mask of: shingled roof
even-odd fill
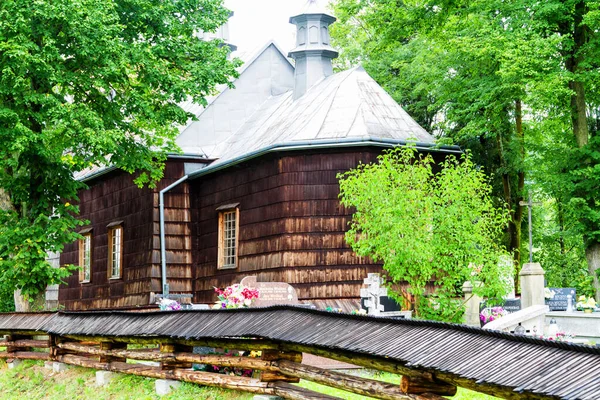
[[[442,374],[457,381],[466,380],[493,387],[507,388],[515,392],[550,398],[593,400],[600,398],[600,349],[595,347],[548,341],[459,325],[413,320],[398,320],[331,313],[285,306],[278,306],[261,309],[217,310],[143,313],[103,312],[41,314],[0,314],[0,332],[13,329],[42,331],[65,336],[109,336],[114,337],[137,336],[195,340],[211,339],[261,338],[280,343],[291,343],[359,355],[367,355],[394,361],[403,366]]]

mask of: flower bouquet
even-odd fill
[[[236,283],[235,285],[230,286],[223,289],[215,288],[215,292],[217,293],[218,299],[212,309],[238,308],[247,308],[252,304],[252,300],[259,298],[259,291],[256,289],[251,289]]]
[[[181,305],[178,301],[162,298],[158,304],[159,305],[159,309],[163,311],[177,311],[182,309]]]
[[[480,320],[483,325],[502,317],[508,315],[508,312],[504,308],[500,306],[494,307],[489,307],[482,310],[480,314]]]
[[[593,296],[587,297],[583,295],[578,298],[578,303],[577,301],[576,306],[577,310],[581,310],[587,313],[592,313],[595,309],[597,304]]]
[[[552,290],[550,288],[546,287],[545,289],[544,287],[544,295],[545,299],[549,300],[553,299],[556,293]]]

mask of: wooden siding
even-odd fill
[[[82,219],[90,221],[92,240],[92,252],[91,279],[89,283],[79,283],[79,272],[74,272],[59,289],[59,304],[69,310],[129,307],[149,303],[149,281],[146,277],[150,261],[149,252],[152,229],[152,195],[150,189],[139,189],[133,182],[133,177],[127,173],[116,171],[89,182],[89,188],[80,192],[80,215]],[[122,269],[123,279],[108,279],[108,224],[116,221],[123,221],[123,246]],[[61,265],[70,264],[78,265],[78,245],[75,243],[66,245],[61,257]]]
[[[321,299],[358,298],[363,279],[371,272],[381,272],[381,266],[368,259],[356,256],[343,239],[352,211],[341,206],[338,199],[339,189],[337,174],[354,167],[360,162],[367,163],[374,161],[379,153],[378,149],[353,149],[353,150],[313,153],[290,153],[267,157],[192,181],[191,197],[194,240],[195,302],[211,302],[215,300],[213,287],[221,287],[238,282],[246,275],[257,275],[259,281],[281,281],[290,283],[296,288],[300,299]],[[215,209],[223,204],[239,202],[240,218],[238,265],[235,270],[217,270],[218,213]]]
[[[139,188],[133,183],[133,177],[125,172],[115,171],[88,182],[89,188],[80,192],[80,218],[90,221],[92,230],[92,273],[90,283],[79,283],[79,272],[73,273],[59,289],[59,303],[69,310],[80,310],[114,308],[127,308],[147,306],[151,300],[151,293],[161,293],[160,243],[159,238],[159,191],[184,175],[184,160],[169,160],[166,164],[164,178],[155,189]],[[169,284],[172,292],[192,292],[192,270],[189,197],[188,183],[184,183],[165,195],[166,240]],[[122,279],[108,279],[108,223],[122,221],[123,237]],[[74,243],[66,246],[61,256],[61,264],[78,264],[78,244]]]

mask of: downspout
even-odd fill
[[[163,298],[169,298],[169,287],[167,281],[166,258],[165,230],[165,226],[164,205],[164,194],[188,179],[188,175],[186,175],[181,178],[172,184],[163,189],[159,193],[159,208],[160,230],[160,239],[161,261],[161,276],[162,280]]]

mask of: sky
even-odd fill
[[[274,39],[281,46],[284,51],[289,51],[294,47],[295,39],[295,27],[289,23],[289,17],[298,14],[304,7],[308,0],[225,0],[225,5],[235,13],[229,23],[230,43],[236,45],[240,52],[250,52],[261,47],[270,39]]]

